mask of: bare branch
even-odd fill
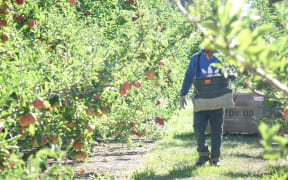
[[[23,109],[21,108],[20,108],[15,111],[11,113],[4,116],[0,117],[0,119],[6,119],[11,116],[21,111]]]
[[[105,88],[110,87],[115,87],[111,85],[102,85],[104,86],[97,87],[90,90],[86,91],[86,93],[90,94],[96,91],[96,90]]]
[[[236,58],[245,68],[246,69],[255,74],[257,74],[262,77],[269,83],[274,87],[283,92],[287,95],[288,95],[288,87],[280,82],[279,80],[266,73],[261,67],[253,67],[247,63],[246,64],[246,60],[242,57],[243,56],[237,55],[232,51],[229,51],[231,56]]]
[[[186,16],[188,21],[194,24],[198,30],[202,33],[203,33],[207,32],[207,28],[206,30],[200,23],[199,25],[199,19],[192,16],[190,14],[185,8],[182,4],[180,0],[175,0],[176,3],[181,12]]]
[[[285,98],[277,97],[278,96],[273,96],[265,95],[264,93],[257,90],[253,87],[252,86],[251,84],[246,83],[246,84],[251,91],[253,91],[253,93],[260,95],[266,98],[280,100],[286,99]]]

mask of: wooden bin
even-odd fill
[[[224,129],[223,127],[224,134],[237,133],[259,134],[259,133],[256,122],[256,118],[260,117],[263,115],[264,107],[264,97],[262,96],[257,95],[253,93],[235,93],[233,96],[234,101],[235,105],[234,107],[228,108],[225,109],[224,124]],[[207,130],[209,134],[210,132],[210,128],[209,124]]]

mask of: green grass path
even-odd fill
[[[208,162],[203,166],[197,168],[194,164],[198,157],[196,150],[196,144],[193,133],[193,112],[188,110],[182,110],[179,114],[172,119],[167,126],[166,134],[163,139],[157,141],[153,149],[149,153],[145,155],[143,163],[138,169],[129,175],[127,175],[127,179],[133,179],[137,180],[142,179],[165,180],[176,179],[195,179],[204,180],[215,179],[219,180],[232,179],[274,179],[270,177],[271,171],[271,166],[277,165],[276,161],[263,159],[262,157],[264,150],[260,143],[260,136],[254,135],[224,135],[221,151],[221,167],[216,167],[210,166]],[[207,142],[210,148],[210,137],[207,135]]]

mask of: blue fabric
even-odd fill
[[[212,110],[204,111],[194,112],[194,121],[193,125],[195,137],[197,142],[197,149],[198,153],[209,152],[208,147],[206,143],[206,138],[205,131],[209,120],[211,131],[211,158],[215,159],[219,159],[220,155],[220,150],[222,141],[222,137],[224,121],[224,109],[221,109],[217,110]]]
[[[195,77],[199,77],[212,76],[221,73],[221,72],[219,69],[212,66],[211,65],[211,64],[216,63],[220,63],[220,61],[214,56],[211,57],[211,59],[209,59],[206,57],[204,53],[204,49],[201,49],[200,52],[201,53],[200,58],[200,73],[196,75],[197,69],[198,52],[191,57],[190,62],[186,71],[184,79],[180,93],[182,95],[187,95],[190,88],[191,88],[195,75],[197,76]]]

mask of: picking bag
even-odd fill
[[[214,110],[223,108],[232,107],[234,106],[233,96],[233,92],[231,88],[230,87],[230,79],[225,78],[222,74],[221,76],[215,76],[205,77],[195,78],[193,83],[194,87],[194,93],[191,97],[194,109],[195,112],[207,110]],[[200,54],[198,56],[198,67],[197,72],[198,72],[200,68],[199,66]]]

